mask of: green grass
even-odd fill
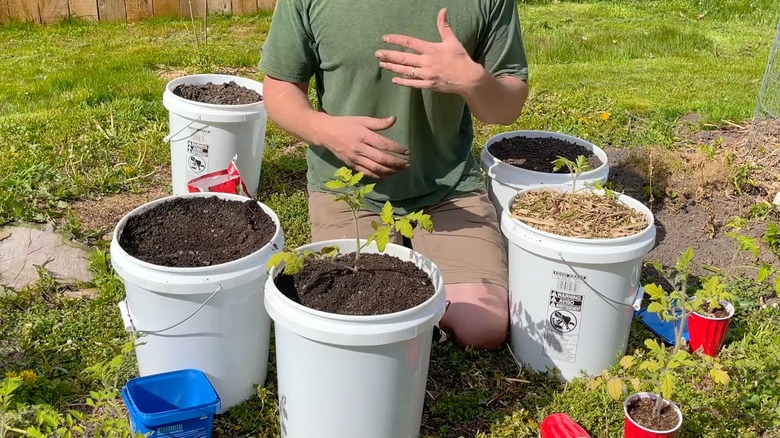
[[[75,302],[61,298],[63,287],[47,276],[27,290],[0,292],[0,372],[12,375],[32,369],[38,377],[26,379],[6,407],[0,386],[0,418],[26,425],[40,422],[42,406],[49,405],[61,416],[69,412],[85,430],[75,436],[100,436],[97,431],[123,428],[121,407],[115,389],[133,373],[133,354],[121,354],[127,340],[115,305],[123,296],[123,288],[106,261],[107,244],[82,228],[69,206],[75,201],[105,194],[143,191],[158,183],[154,170],[170,165],[169,150],[162,139],[167,133],[167,113],[160,100],[166,80],[158,73],[169,70],[196,72],[208,70],[204,58],[194,51],[189,19],[156,19],[130,25],[85,23],[73,20],[49,27],[15,24],[0,27],[0,204],[0,223],[49,221],[95,248],[95,285],[102,293],[97,300]],[[475,152],[491,134],[510,129],[549,129],[573,134],[604,144],[635,146],[673,146],[675,119],[690,112],[700,113],[704,122],[743,121],[751,116],[780,8],[780,0],[698,0],[641,1],[622,0],[570,2],[532,1],[518,3],[530,62],[532,94],[524,115],[511,127],[478,125]],[[601,390],[587,391],[584,380],[564,385],[518,369],[506,347],[493,353],[463,351],[448,342],[434,345],[423,433],[431,437],[536,437],[539,422],[549,413],[566,410],[597,437],[621,436],[622,408]],[[780,309],[757,306],[757,298],[766,291],[751,282],[740,283],[737,325],[721,360],[733,378],[729,387],[713,387],[705,376],[687,375],[677,397],[686,414],[686,436],[725,437],[777,436],[780,392]],[[306,203],[304,147],[296,147],[294,139],[270,124],[259,197],[280,215],[288,245],[296,246],[309,241]],[[210,20],[209,59],[214,68],[256,67],[260,46],[271,22],[270,13],[243,17],[223,16]],[[259,396],[218,419],[214,433],[225,438],[278,436],[273,366],[268,387],[259,389]],[[636,324],[631,337],[631,351],[640,347],[649,333]],[[55,426],[35,426],[56,437]]]

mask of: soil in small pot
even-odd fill
[[[710,310],[708,303],[704,303],[700,312],[696,312],[702,315],[711,318],[724,318],[729,316],[729,312],[725,306],[721,305],[721,307],[713,310]]]
[[[129,255],[152,264],[170,267],[200,267],[216,265],[239,259],[255,252],[267,244],[275,234],[276,226],[270,216],[264,212],[256,201],[249,200],[245,202],[221,199],[217,197],[181,197],[162,203],[128,219],[119,237],[119,244]]]
[[[661,410],[661,414],[658,418],[654,414],[655,401],[649,398],[638,398],[630,403],[627,407],[627,411],[630,418],[636,423],[648,429],[655,431],[666,431],[675,428],[678,424],[679,418],[674,408],[669,403],[665,403]]]
[[[581,145],[561,139],[550,137],[538,137],[534,138],[520,136],[504,138],[488,146],[488,151],[496,158],[510,165],[528,170],[547,173],[569,173],[565,166],[557,171],[552,170],[555,166],[551,163],[559,157],[563,157],[575,162],[579,155],[585,156],[589,163],[591,169],[596,169],[603,164],[593,151]]]
[[[258,92],[237,84],[234,80],[226,83],[216,84],[211,82],[204,84],[182,84],[175,87],[173,91],[174,94],[185,99],[202,103],[224,105],[236,105],[256,103],[262,101],[262,97]]]
[[[435,292],[432,282],[427,274],[411,262],[401,260],[390,255],[361,253],[359,260],[359,268],[357,274],[346,267],[354,265],[354,254],[341,255],[333,260],[307,260],[302,270],[293,275],[282,274],[277,277],[276,284],[280,291],[294,301],[313,309],[325,312],[346,315],[380,315],[402,311],[416,306],[428,300]]]
[[[511,210],[513,217],[536,229],[560,236],[590,239],[610,239],[624,237],[636,234],[648,227],[647,216],[618,201],[616,197],[606,195],[600,196],[587,190],[581,190],[573,193],[550,190],[536,190],[516,198]]]

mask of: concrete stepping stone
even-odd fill
[[[93,276],[89,269],[88,254],[85,250],[66,240],[61,235],[54,232],[50,224],[44,230],[19,226],[8,227],[0,230],[0,284],[19,290],[38,280],[39,276],[36,266],[43,266],[59,283],[68,283],[87,282],[91,281]]]

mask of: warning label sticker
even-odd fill
[[[207,169],[208,163],[210,136],[210,131],[205,129],[187,128],[191,131],[187,141],[187,161],[186,159],[187,173],[191,176],[201,174]]]
[[[582,320],[583,295],[578,293],[586,278],[585,277],[553,271],[554,286],[550,291],[546,323],[544,332],[543,353],[547,357],[572,363],[576,360],[580,329]]]

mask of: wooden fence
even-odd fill
[[[14,20],[50,24],[69,16],[80,17],[90,20],[101,21],[125,21],[132,22],[152,17],[171,16],[190,16],[190,6],[195,16],[203,16],[204,13],[231,12],[237,15],[251,13],[261,9],[273,9],[277,0],[0,0],[0,24]]]

